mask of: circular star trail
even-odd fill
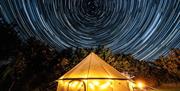
[[[33,36],[54,46],[59,50],[69,47],[83,47],[87,48],[96,47],[99,45],[103,45],[108,48],[112,49],[114,53],[132,53],[136,58],[144,60],[152,60],[156,58],[160,55],[167,55],[169,48],[180,48],[180,0],[0,0],[0,13],[7,22],[16,22],[19,26],[15,29],[20,32],[21,39],[26,39]]]

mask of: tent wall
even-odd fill
[[[58,86],[57,91],[131,91],[129,85],[129,81],[127,80],[62,80],[58,82]]]
[[[129,83],[128,80],[115,80],[113,86],[114,90],[112,91],[131,91],[129,87]]]

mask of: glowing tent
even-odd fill
[[[118,71],[108,64],[95,54],[93,53],[91,53],[77,65],[61,77],[57,80],[58,82],[58,84],[57,91],[131,91],[133,90],[131,84],[131,82],[128,77],[127,77]]]

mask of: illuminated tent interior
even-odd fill
[[[132,91],[133,89],[131,85],[132,83],[128,77],[118,71],[114,68],[108,64],[94,53],[91,53],[77,65],[61,77],[58,80],[58,84],[57,91]]]

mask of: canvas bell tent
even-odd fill
[[[108,64],[95,54],[93,53],[91,53],[77,65],[61,77],[57,80],[58,82],[58,84],[57,91],[133,91],[133,89],[131,85],[133,83],[129,80],[130,79],[118,71]]]

